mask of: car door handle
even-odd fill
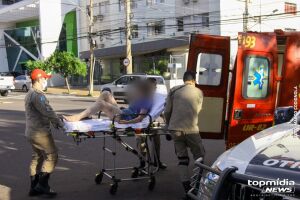
[[[238,109],[236,110],[234,110],[234,119],[237,120],[241,119],[242,117],[242,115],[243,111]]]

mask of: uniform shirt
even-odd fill
[[[143,110],[143,109],[147,111],[147,113],[150,112],[151,109],[153,104],[152,100],[145,98],[138,100],[129,105],[130,106],[126,109],[124,109],[122,110],[121,119],[126,120],[131,120],[139,116],[138,114]]]
[[[201,90],[192,85],[187,84],[184,86],[176,86],[171,89],[166,101],[166,105],[164,113],[167,125],[168,130],[183,131],[189,133],[199,133],[198,120],[199,112],[201,111],[203,99],[203,94]]]
[[[25,106],[26,126],[25,135],[28,137],[40,136],[45,135],[51,134],[50,125],[51,122],[54,127],[63,127],[64,125],[62,121],[61,121],[53,110],[43,92],[36,89],[30,89],[27,94],[25,98]]]

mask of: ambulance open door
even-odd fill
[[[199,127],[202,138],[219,139],[224,138],[225,122],[227,91],[229,69],[230,51],[230,38],[228,37],[217,36],[196,34],[192,34],[191,36],[188,61],[188,70],[196,72],[197,87],[201,89],[204,95],[204,98],[199,118]]]
[[[275,74],[277,74],[277,42],[275,33],[239,33],[238,38],[238,49],[236,61],[234,82],[233,87],[233,91],[230,102],[230,119],[227,140],[227,148],[231,147],[239,143],[248,137],[272,125],[274,113],[276,96],[276,85]]]

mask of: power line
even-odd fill
[[[270,20],[284,19],[300,17],[299,15],[294,16],[286,13],[279,13],[277,14],[270,14],[266,15],[252,16],[255,17],[264,17],[267,19],[264,19],[265,21]],[[219,25],[224,25],[240,23],[241,22],[237,20],[240,20],[244,18],[234,18],[232,19],[209,21],[208,27]],[[92,33],[93,36],[100,36],[103,34],[104,36],[109,34],[118,33],[119,33],[125,29],[123,28],[118,28],[116,29],[110,29],[102,30]],[[80,36],[71,38],[67,38],[63,40],[57,40],[49,42],[39,43],[41,44],[56,43],[60,41],[69,40],[80,39],[84,39],[90,37],[87,35],[82,35],[84,36]],[[202,22],[200,22],[195,23],[189,23],[183,24],[186,26],[200,25],[204,25],[204,23]],[[178,26],[175,24],[173,25],[165,25],[165,29],[171,29]],[[9,46],[4,45],[0,45],[0,48],[5,48]],[[146,28],[149,26],[139,26],[139,28]],[[26,45],[30,45],[30,43],[25,43],[23,44]],[[277,17],[272,19],[268,18],[269,17]],[[300,11],[298,11],[294,14],[296,14],[300,13]],[[35,43],[31,43],[34,47]],[[15,46],[20,46],[18,45],[12,45]]]

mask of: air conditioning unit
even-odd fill
[[[103,21],[104,17],[104,15],[100,15],[102,14],[96,16],[96,18],[97,20],[102,21]]]
[[[184,5],[185,4],[187,4],[191,1],[189,0],[183,0]]]

